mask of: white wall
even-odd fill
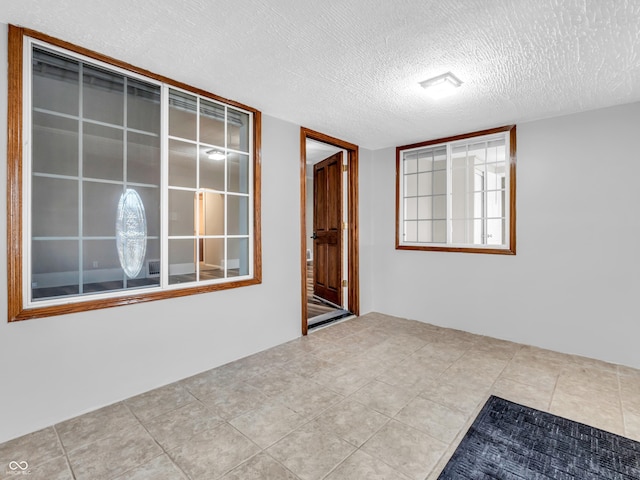
[[[300,315],[299,140],[299,126],[264,115],[262,130],[262,182],[263,284],[255,286],[92,312],[10,323],[0,319],[0,442],[29,432],[292,339],[300,335]],[[0,157],[3,165],[0,169],[0,211],[6,212],[6,25],[0,25]],[[7,312],[6,256],[2,256],[0,263],[0,312]],[[6,251],[6,216],[0,222],[0,251]]]
[[[359,179],[359,247],[360,315],[374,311],[373,290],[373,278],[376,260],[373,256],[374,232],[373,228],[374,222],[373,209],[377,193],[373,188],[374,152],[364,149],[359,149]]]
[[[640,130],[640,103],[517,125],[517,256],[509,256],[432,252],[399,251],[394,249],[395,201],[395,150],[391,148],[374,152],[372,205],[375,212],[374,229],[373,309],[382,312],[636,367],[640,367],[640,324],[638,312],[640,281],[640,167],[638,141]]]

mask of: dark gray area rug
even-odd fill
[[[556,479],[561,480],[640,480],[640,443],[624,437],[493,396],[488,400],[440,475],[438,480],[469,479],[536,480]]]

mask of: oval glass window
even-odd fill
[[[116,221],[116,243],[120,263],[124,271],[128,278],[133,278],[137,276],[142,268],[144,262],[146,250],[147,236],[146,218],[143,203],[138,193],[132,189],[128,189],[121,195],[118,206]]]

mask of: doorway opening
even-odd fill
[[[358,237],[357,213],[358,209],[357,193],[358,147],[350,143],[301,127],[301,240],[302,306],[302,332],[305,336],[309,329],[350,316],[359,314]]]

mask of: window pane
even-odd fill
[[[127,178],[128,182],[142,183],[156,185],[160,185],[161,158],[160,155],[160,137],[128,132],[127,139]]]
[[[427,250],[431,249],[430,243],[453,246],[443,250],[472,251],[474,246],[497,245],[507,247],[508,251],[494,253],[516,253],[509,247],[509,232],[513,225],[508,225],[510,188],[508,175],[512,172],[508,157],[510,138],[515,135],[515,127],[501,128],[501,132],[485,135],[480,132],[458,136],[459,140],[450,143],[445,139],[426,142],[421,150],[413,150],[416,146],[397,147],[404,160],[409,153],[417,155],[417,204],[412,199],[413,187],[405,170],[398,168],[397,174],[403,174],[403,190],[399,192],[403,197],[397,205],[397,221],[405,221],[398,225],[399,249],[403,249],[402,242],[422,244],[406,247]],[[488,249],[482,248],[483,253]]]
[[[245,193],[249,193],[249,157],[246,155],[237,154],[233,153],[229,153],[227,157],[228,181],[227,188],[229,192]]]
[[[76,176],[78,171],[78,121],[54,115],[33,112],[32,163],[34,172]]]
[[[83,295],[94,301],[93,293],[124,292],[169,284],[207,282],[249,274],[253,260],[252,225],[254,198],[248,194],[253,191],[252,114],[213,99],[205,99],[198,94],[135,73],[133,78],[120,66],[111,67],[103,56],[93,64],[92,56],[71,51],[63,53],[64,43],[57,43],[53,53],[38,45],[26,52],[28,74],[23,79],[24,104],[33,108],[24,114],[24,164],[10,159],[17,172],[12,181],[19,179],[19,171],[27,172],[22,201],[30,237],[24,240],[27,248],[9,249],[31,269],[23,274],[32,291],[24,301]],[[136,203],[136,213],[146,229],[146,237],[137,236],[135,244],[146,247],[144,257],[140,249],[132,270],[123,269],[118,252],[126,242],[116,233],[117,211],[123,191],[135,191],[142,204]],[[52,312],[68,312],[78,308],[72,297],[68,302],[39,302]],[[99,295],[100,303],[86,302],[89,309],[116,303],[113,296]],[[209,158],[213,149],[222,153],[222,159]],[[19,233],[9,224],[11,237]],[[34,310],[47,314],[44,307]]]
[[[433,149],[428,149],[430,150],[422,151],[418,152],[418,171],[420,172],[433,171]]]
[[[96,67],[85,64],[83,64],[83,90],[82,94],[83,102],[83,117],[86,118],[116,125],[124,125],[124,76]]]
[[[417,175],[418,181],[418,195],[429,195],[433,194],[433,173],[429,172],[430,173],[421,173]]]
[[[418,219],[433,219],[432,201],[432,197],[418,197]]]
[[[83,184],[83,234],[86,236],[113,236],[115,239],[115,228],[117,209],[120,198],[123,192],[123,185],[118,185],[85,181]]]
[[[200,280],[210,280],[224,277],[224,260],[225,256],[224,251],[224,239],[210,239],[206,238],[201,243],[202,250],[201,257],[203,260],[200,264]]]
[[[452,220],[452,243],[465,244],[470,244],[474,243],[473,234],[473,219],[462,219],[458,220]]]
[[[224,148],[225,110],[224,106],[205,100],[201,100],[200,107],[200,142]]]
[[[495,217],[500,217],[504,216],[505,211],[503,203],[504,197],[504,191],[496,191],[487,193],[486,208],[486,214],[488,218]]]
[[[443,195],[438,196],[433,196],[433,219],[446,219],[447,215],[447,203],[446,201],[447,197]]]
[[[484,221],[480,219],[475,219],[473,222],[473,243],[478,245],[482,245],[486,243],[485,233],[484,228]]]
[[[160,189],[158,188],[134,186],[136,187],[130,187],[138,193],[142,201],[145,213],[147,228],[147,235],[159,237],[160,235]]]
[[[446,170],[442,170],[434,172],[433,177],[433,194],[445,194],[447,191],[447,174]]]
[[[248,199],[247,197],[241,197],[232,195],[228,195],[227,198],[228,208],[227,212],[228,228],[227,235],[247,235],[248,233],[249,214]]]
[[[161,243],[160,238],[147,238],[147,245],[145,262],[143,267],[147,280],[145,285],[160,285],[160,276],[162,272],[162,266],[160,260],[160,249]],[[128,278],[128,284],[132,285],[132,280]]]
[[[79,274],[78,241],[74,240],[33,240],[31,256],[32,260],[32,273],[31,278],[33,299],[39,299],[70,295],[75,295],[79,293]]]
[[[79,115],[79,62],[56,54],[47,52],[38,48],[34,48],[32,61],[33,75],[32,97],[33,107],[71,115]]]
[[[432,221],[419,221],[418,224],[418,242],[427,243],[431,243],[433,240],[432,225]]]
[[[406,198],[405,201],[404,211],[406,220],[414,220],[418,219],[418,198]]]
[[[197,115],[197,101],[195,96],[173,90],[170,90],[169,97],[169,135],[195,141],[196,139]]]
[[[123,178],[123,130],[84,122],[83,127],[83,177],[116,180],[121,181]]]
[[[433,243],[447,243],[446,220],[437,220],[433,222]]]
[[[504,164],[492,164],[487,166],[486,181],[486,186],[487,190],[496,190],[504,188]]]
[[[487,152],[487,163],[491,163],[495,162],[497,163],[506,161],[506,145],[504,139],[488,141]]]
[[[405,175],[405,183],[404,196],[407,197],[416,196],[418,193],[417,187],[417,183],[418,175],[414,174],[409,175]]]
[[[245,152],[249,152],[249,115],[245,113],[236,110],[232,108],[228,108],[227,119],[228,148]]]
[[[442,170],[446,170],[447,166],[446,147],[441,147],[434,151],[433,166],[434,171]]]
[[[485,204],[484,206],[485,194],[483,193],[475,193],[473,196],[474,201],[473,202],[473,218],[482,218],[484,215],[484,210]]]
[[[194,204],[195,196],[194,192],[178,190],[169,190],[169,236],[191,236],[195,234],[195,211]]]
[[[169,284],[176,284],[196,281],[196,268],[195,259],[196,257],[195,240],[191,239],[178,239],[174,240],[169,240]]]
[[[115,240],[85,240],[83,243],[83,289],[84,293],[89,293],[113,290],[118,290],[124,288],[124,274],[120,264],[115,244]]]
[[[220,191],[224,191],[225,187],[225,159],[217,160],[219,159],[210,159],[205,151],[201,151],[199,158],[200,158],[200,188],[206,188]]]
[[[413,221],[404,221],[404,241],[409,242],[417,242],[417,223],[419,222]]]
[[[504,233],[505,223],[504,219],[488,219],[487,222],[487,244],[492,245],[499,245],[504,243]]]
[[[224,222],[225,202],[225,198],[223,194],[209,192],[204,193],[205,200],[204,211],[204,230],[201,229],[201,234],[208,235],[224,235]]]
[[[160,134],[160,86],[149,84],[135,79],[127,78],[127,127],[133,129],[149,132],[156,134]]]
[[[466,155],[456,157],[452,157],[452,168],[454,169],[454,173],[457,169],[462,169],[467,170],[468,166],[470,163],[467,158]]]
[[[468,150],[468,157],[473,158],[476,165],[484,164],[486,160],[486,142],[479,142],[474,144],[469,145]]]
[[[404,158],[404,174],[412,174],[417,172],[417,153],[405,153]]]
[[[234,238],[228,240],[227,271],[227,276],[229,277],[249,275],[249,242],[247,238]]]
[[[195,144],[188,143],[174,140],[169,140],[169,185],[183,187],[196,188],[197,184],[196,181],[197,167],[196,163],[197,157],[197,148]]]
[[[78,220],[79,211],[78,200],[78,182],[74,180],[40,177],[34,176],[32,182],[32,236],[37,237],[77,236],[79,231]]]

